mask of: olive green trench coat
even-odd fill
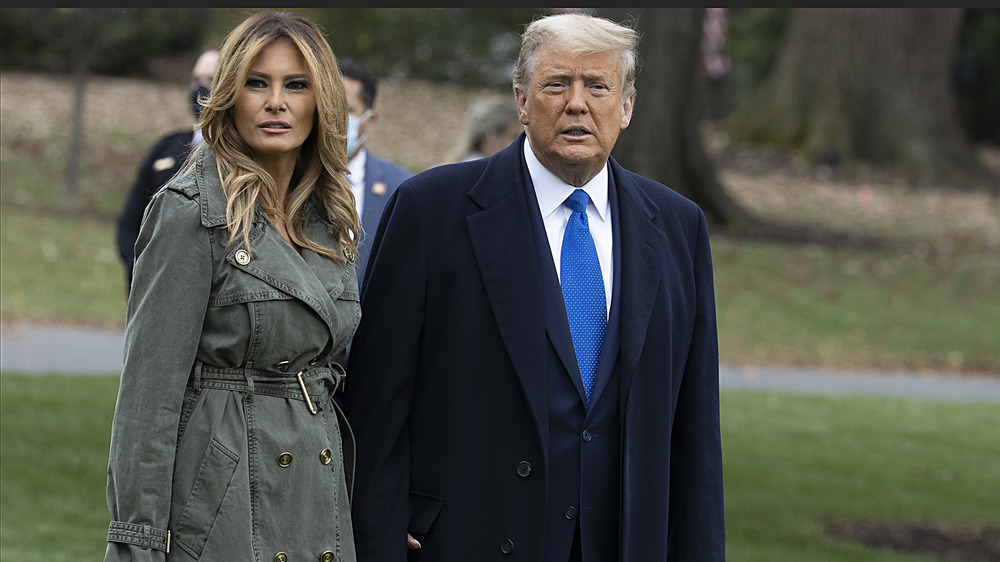
[[[361,316],[353,252],[343,250],[349,259],[343,264],[305,249],[299,255],[257,210],[248,247],[239,239],[230,245],[225,223],[225,202],[213,154],[207,147],[199,153],[195,170],[168,183],[150,200],[136,246],[135,273],[127,310],[124,364],[111,435],[107,495],[111,519],[105,560],[314,561],[355,561],[349,497],[353,477],[354,443],[349,426],[334,399],[346,377],[340,362]],[[308,237],[328,247],[339,247],[326,218],[318,214],[305,226]]]

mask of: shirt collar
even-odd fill
[[[526,136],[523,147],[525,159],[538,201],[540,211],[543,218],[548,216],[562,205],[567,198],[577,188],[567,183],[547,169],[538,159],[532,151]],[[602,220],[607,221],[606,217],[608,202],[608,167],[606,163],[599,173],[586,184],[582,188],[589,196]]]

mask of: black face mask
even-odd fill
[[[192,85],[190,92],[191,109],[196,118],[199,118],[203,107],[199,102],[199,98],[207,98],[210,92],[209,87],[199,84]]]

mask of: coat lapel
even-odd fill
[[[520,152],[521,143],[514,143],[490,161],[481,181],[472,188],[470,195],[483,210],[466,217],[474,254],[501,337],[529,402],[543,441],[547,443],[546,388],[545,377],[539,375],[540,366],[544,365],[546,344],[544,306],[541,277],[526,198]]]
[[[626,399],[628,389],[642,353],[655,299],[662,281],[664,263],[670,263],[669,255],[671,251],[664,233],[656,224],[656,207],[632,178],[623,173],[623,169],[612,160],[612,170],[618,189],[621,230],[621,283],[621,370],[622,400]]]
[[[291,297],[301,300],[316,312],[333,333],[334,323],[332,316],[333,302],[345,289],[350,268],[304,249],[302,257],[288,244],[258,210],[255,214],[249,237],[249,249],[239,238],[227,251],[225,258],[234,267],[256,277]],[[211,150],[202,150],[197,161],[200,172],[197,177],[206,179],[206,185],[199,185],[202,213],[202,223],[207,227],[225,227],[225,201],[214,156]],[[307,235],[316,242],[333,247],[340,247],[323,222],[314,217],[308,224],[306,230]]]

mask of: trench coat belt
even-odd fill
[[[297,373],[269,371],[256,369],[214,367],[197,360],[195,365],[192,380],[192,386],[196,391],[200,389],[213,389],[226,390],[249,394],[258,394],[306,401],[311,410],[324,404],[333,396],[343,383],[346,374],[342,366],[337,363],[321,366],[310,367]]]

